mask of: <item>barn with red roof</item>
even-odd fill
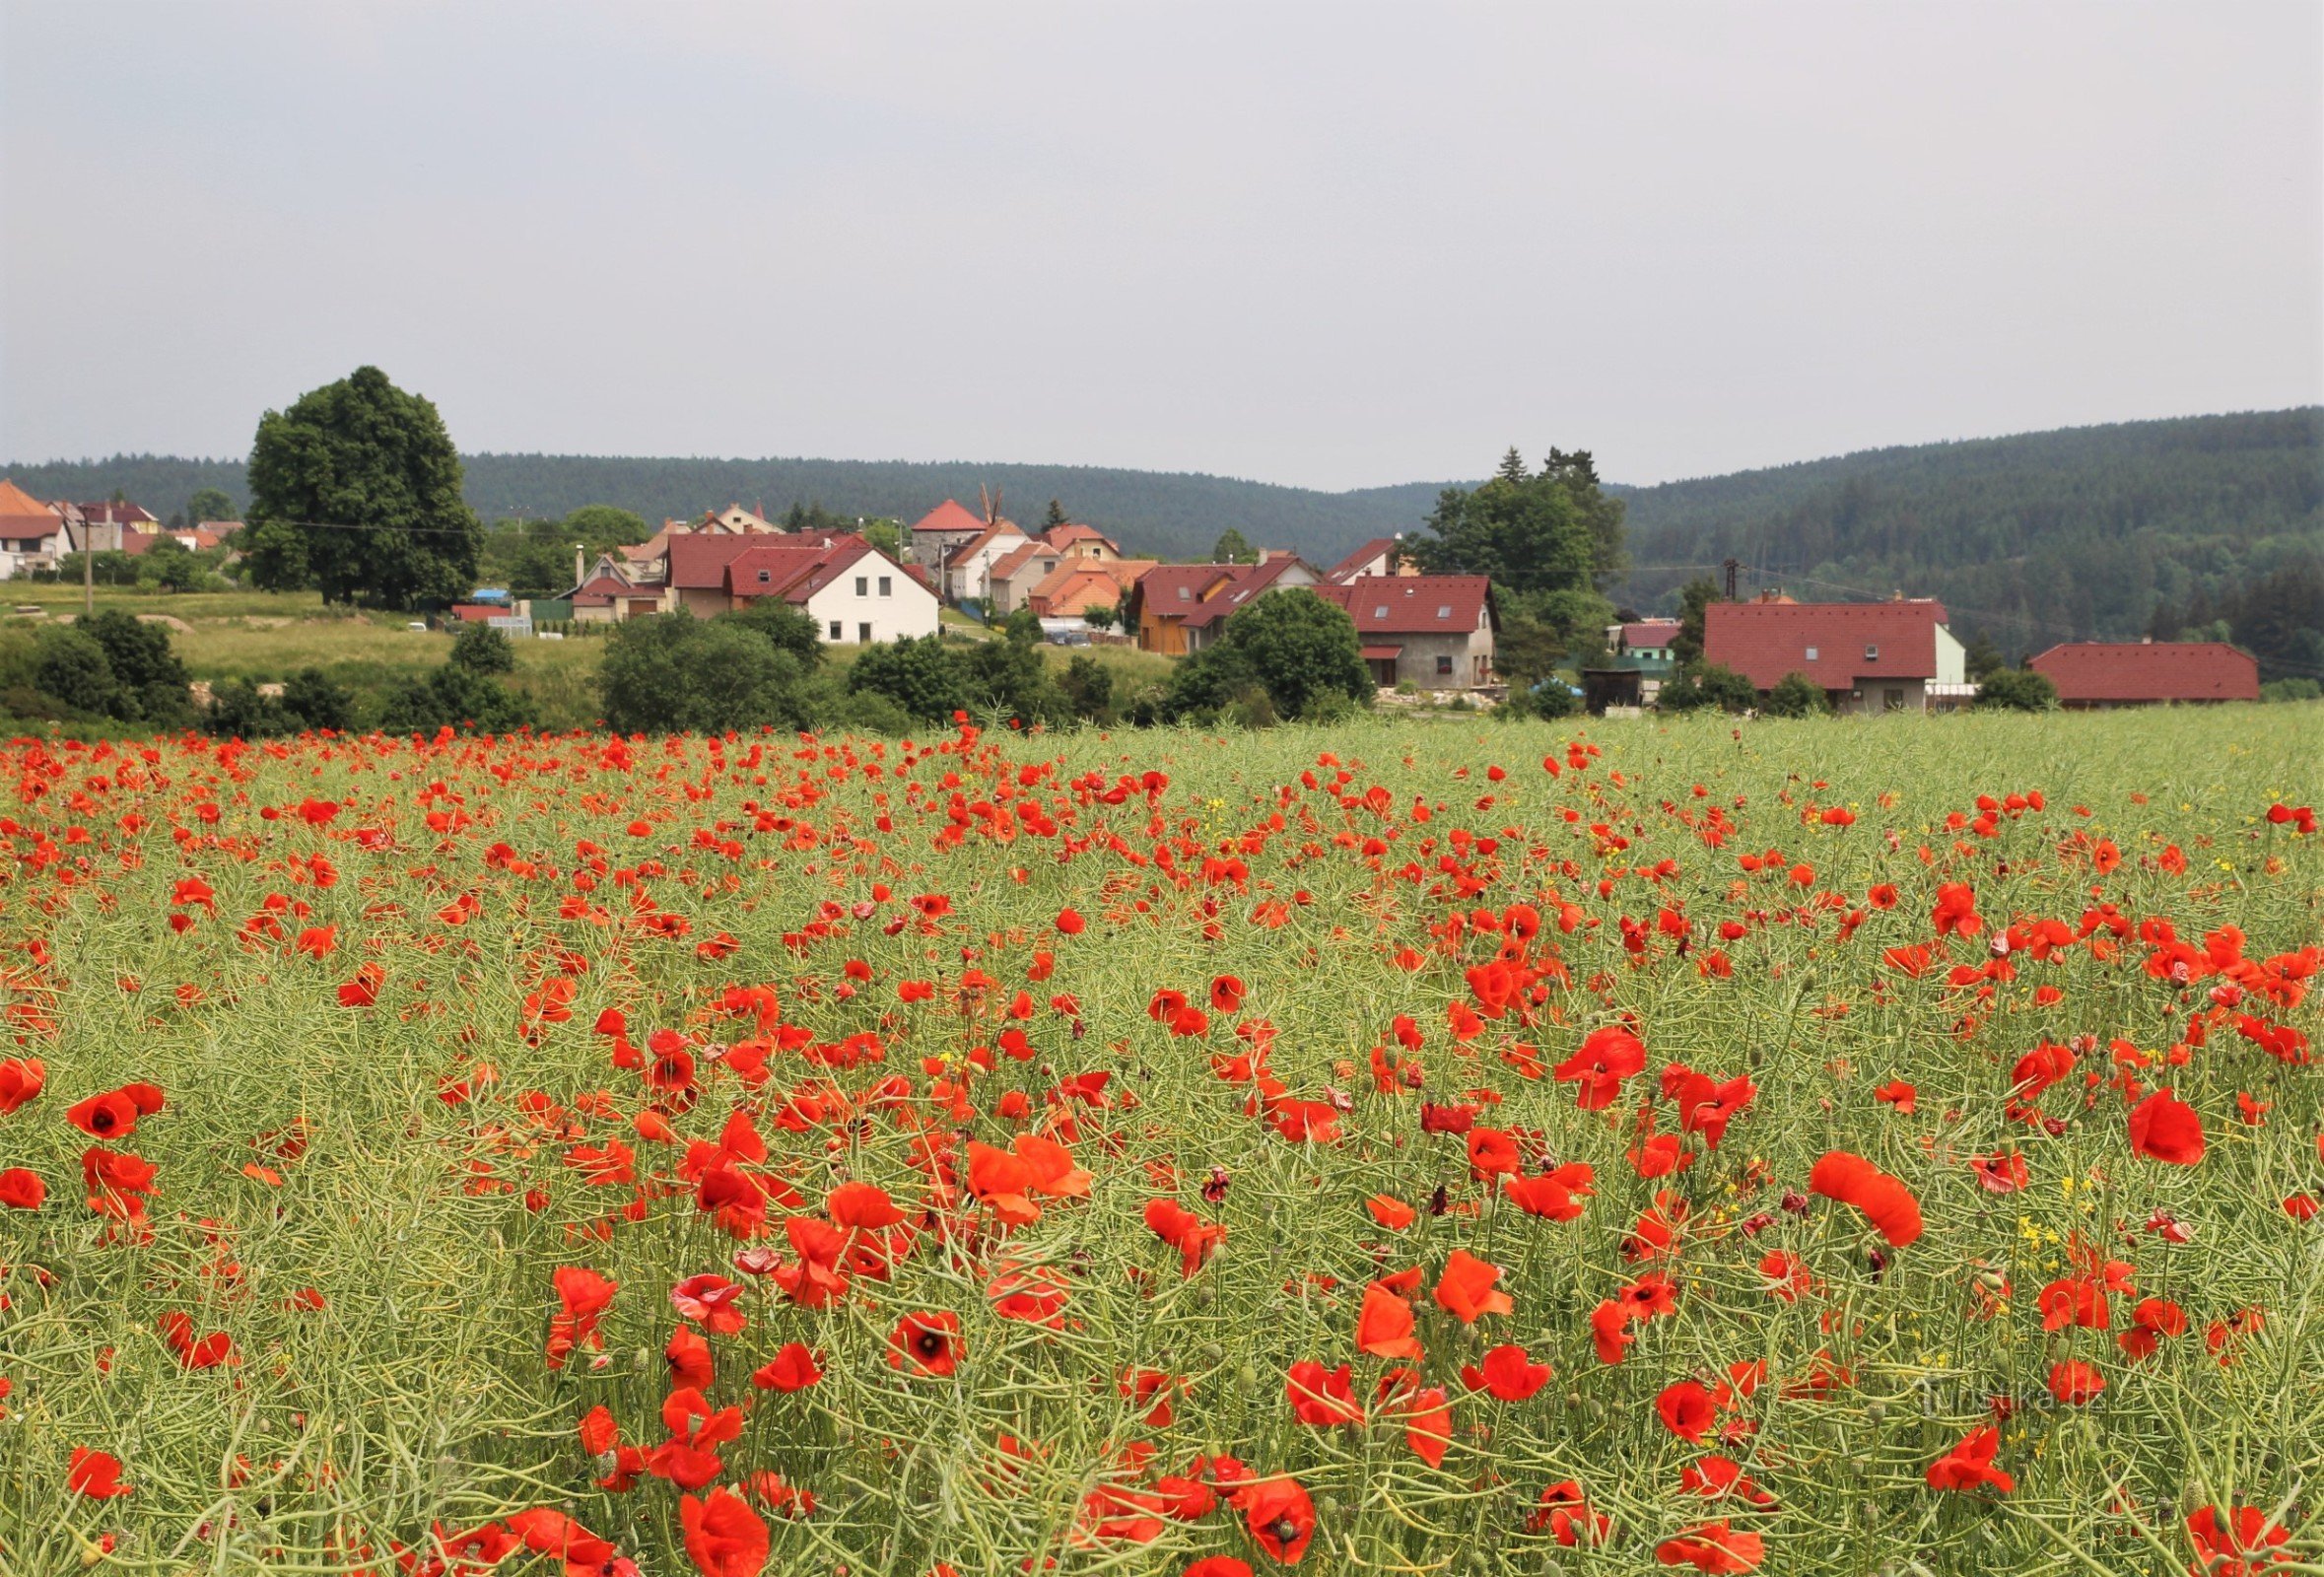
[[[2260,684],[2256,658],[2223,643],[2117,643],[2082,642],[2057,645],[2027,660],[2027,667],[2049,679],[2057,689],[2062,707],[2081,710],[2180,703],[2199,704],[2259,700]]]

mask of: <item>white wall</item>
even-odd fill
[[[984,598],[989,594],[988,576],[991,566],[1030,540],[1020,533],[1004,532],[981,545],[971,557],[947,571],[948,590],[954,599]]]
[[[1961,684],[1966,682],[1964,646],[1944,626],[1935,627],[1936,651],[1934,682],[1941,684]]]
[[[879,643],[933,634],[939,627],[939,602],[933,593],[895,565],[875,554],[860,559],[809,598],[805,607],[826,642],[832,641],[831,626],[835,621],[841,626],[840,644],[854,644],[860,640],[860,625],[871,624],[871,640]],[[884,597],[878,593],[882,577],[888,581],[891,592]],[[864,594],[855,592],[858,580],[865,582]]]

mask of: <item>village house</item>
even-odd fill
[[[1111,609],[1128,634],[1126,609],[1140,579],[1157,566],[1157,561],[1084,558],[1067,561],[1031,590],[1027,604],[1047,628],[1087,628],[1087,615],[1099,608]]]
[[[1161,565],[1149,570],[1136,582],[1123,619],[1126,631],[1134,630],[1139,649],[1171,654],[1187,654],[1200,650],[1214,640],[1227,618],[1268,590],[1318,586],[1323,579],[1313,568],[1286,550],[1262,550],[1259,564]]]
[[[1089,525],[1068,522],[1051,528],[995,561],[986,576],[988,613],[1002,618],[1028,605],[1034,589],[1063,568],[1120,563],[1122,558],[1119,545]]]
[[[1411,577],[1421,574],[1419,566],[1402,548],[1401,535],[1372,539],[1350,553],[1327,572],[1325,579],[1329,583],[1341,584],[1362,577]]]
[[[689,533],[671,538],[666,572],[652,606],[641,609],[639,596],[593,580],[575,593],[575,618],[590,617],[583,608],[617,607],[616,618],[681,610],[710,618],[773,596],[805,609],[828,643],[863,644],[935,634],[939,625],[939,602],[927,583],[854,534],[807,536],[786,533]]]
[[[991,571],[997,565],[1031,540],[1012,522],[999,518],[946,555],[940,581],[946,599],[955,602],[975,601],[990,608]]]
[[[949,556],[984,532],[993,522],[966,508],[953,499],[948,498],[911,526],[909,555],[913,561],[940,578]]]
[[[2084,642],[2057,645],[2027,659],[2026,667],[2048,678],[2057,689],[2061,706],[2079,711],[2177,703],[2200,704],[2259,700],[2260,688],[2256,658],[2222,643],[2115,643]]]
[[[1834,712],[1849,713],[1945,710],[1964,703],[1975,691],[1966,681],[1964,648],[1947,629],[1948,612],[1934,599],[1899,599],[1866,603],[1803,603],[1788,601],[1712,602],[1705,611],[1704,660],[1742,674],[1763,697],[1792,673],[1801,673],[1824,692]]]
[[[1455,690],[1480,687],[1492,681],[1498,615],[1489,579],[1480,576],[1371,575],[1318,587],[1318,593],[1344,608],[1356,626],[1362,656],[1375,684],[1385,689],[1406,684],[1422,690]]]
[[[0,479],[0,579],[9,579],[33,569],[44,569],[54,564],[56,541],[62,525],[61,515],[52,506],[33,498],[10,480]]]

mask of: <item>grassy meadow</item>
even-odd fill
[[[0,1571],[181,1573],[2156,1573],[2324,1569],[2324,1091],[2314,1060],[2324,894],[2323,708],[2060,716],[1550,725],[1385,718],[1330,728],[850,738],[166,741],[11,745],[0,891]],[[440,661],[446,642],[375,620],[201,600],[178,644],[199,677]],[[580,684],[595,643],[524,644],[527,681]]]

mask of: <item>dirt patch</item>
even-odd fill
[[[134,615],[139,622],[160,624],[179,633],[191,634],[193,627],[185,621],[172,615],[148,613]],[[53,614],[54,622],[69,624],[76,622],[80,615],[73,613]]]

